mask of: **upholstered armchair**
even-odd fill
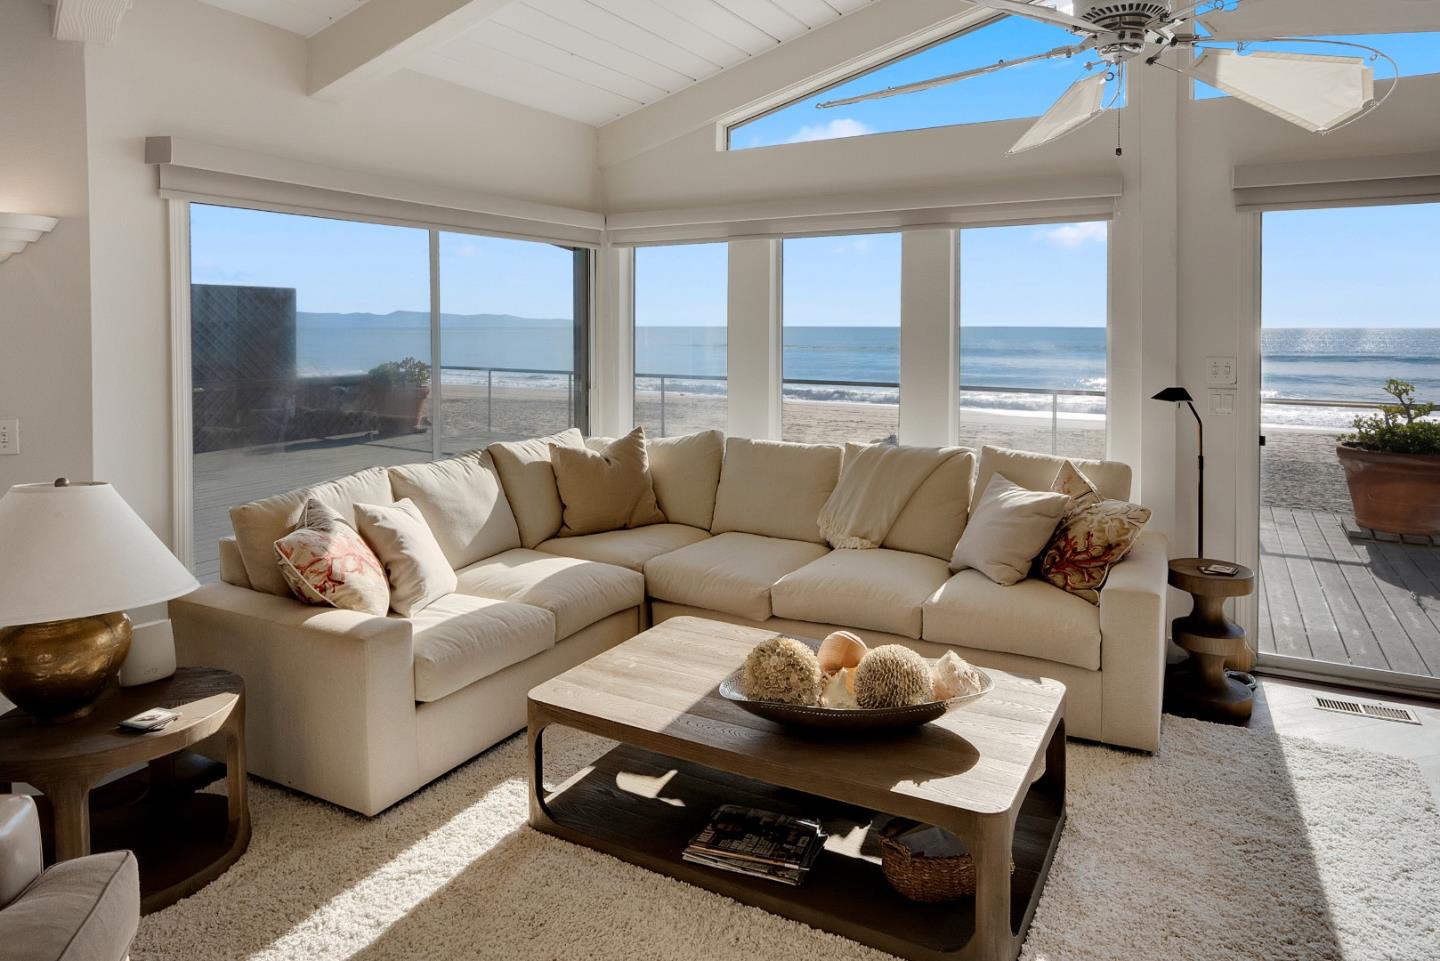
[[[33,798],[19,795],[0,795],[0,961],[124,961],[138,926],[140,901],[136,858],[126,850],[73,859],[43,870],[39,818]]]

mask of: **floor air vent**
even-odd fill
[[[1412,724],[1420,724],[1418,717],[1408,709],[1375,703],[1364,703],[1316,695],[1316,708],[1323,710]]]

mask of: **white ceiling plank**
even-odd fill
[[[623,48],[692,78],[704,77],[747,56],[743,50],[679,18],[662,8],[662,17],[631,20],[625,14],[634,15],[633,5],[624,0],[525,0],[525,4],[555,16],[563,16],[576,25]]]
[[[773,0],[774,4],[784,10],[788,15],[804,24],[808,28],[812,29],[825,25],[840,16],[840,11],[827,0]]]
[[[307,40],[309,93],[334,99],[345,96],[410,64],[421,55],[491,15],[509,0],[371,0]]]
[[[500,24],[523,35],[547,44],[663,91],[672,92],[689,85],[694,78],[632,53],[576,25],[530,6],[516,4],[498,13],[492,21],[480,29],[487,29],[493,24]],[[503,49],[510,49],[503,44],[493,44]]]
[[[324,14],[292,0],[204,0],[208,5],[280,28],[302,36],[309,36],[328,25],[330,19]]]
[[[715,0],[665,0],[665,8],[697,27],[736,46],[751,55],[756,55],[774,48],[779,41],[758,27],[735,14]],[[628,0],[637,10],[641,17],[654,17],[652,8],[658,6],[651,0]]]
[[[513,56],[546,68],[573,79],[628,98],[640,104],[652,102],[688,84],[683,77],[667,88],[651,84],[574,52],[513,28],[507,24],[491,21],[471,30],[465,38],[505,51]],[[454,57],[454,47],[449,54]]]
[[[787,12],[771,0],[715,0],[721,5],[737,16],[754,25],[778,41],[782,42],[804,33],[808,29],[805,24]]]
[[[422,70],[474,89],[594,125],[616,118],[635,109],[637,105],[633,100],[576,81],[548,69],[512,56],[503,51],[480,44],[467,43],[462,45],[464,60],[454,60],[446,48],[434,56],[450,62],[439,66],[445,73],[435,72],[436,59],[429,57],[422,61]]]
[[[873,0],[826,0],[830,5],[838,10],[842,15],[852,13],[868,5]]]

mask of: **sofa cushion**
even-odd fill
[[[974,451],[964,448],[941,448],[943,459],[932,474],[922,483],[901,512],[881,546],[886,548],[922,554],[948,561],[965,528],[968,518],[976,459]]]
[[[390,585],[390,608],[403,616],[411,616],[442,596],[456,591],[457,577],[415,503],[406,499],[392,505],[356,504],[356,514],[360,534],[375,552],[384,568]]]
[[[999,473],[993,475],[956,547],[949,565],[955,571],[975,568],[1000,585],[1013,585],[1026,577],[1035,561],[1055,531],[1069,503],[1069,496],[1060,492],[1026,490]]]
[[[774,616],[823,623],[839,623],[916,638],[921,637],[923,604],[951,575],[945,562],[925,555],[882,549],[868,550],[836,550],[780,578],[771,589],[771,604]]]
[[[685,525],[668,523],[651,525],[630,530],[619,530],[575,537],[552,538],[538,545],[536,550],[555,555],[577,558],[611,564],[637,571],[643,571],[645,563],[653,557],[687,546],[710,537],[707,531]]]
[[[723,612],[760,621],[772,616],[771,588],[782,577],[829,553],[827,546],[810,542],[775,538],[740,532],[728,532],[654,558],[645,564],[644,573],[650,595],[655,598]]]
[[[611,442],[598,450],[551,445],[550,456],[562,505],[562,525],[558,533],[563,537],[579,536],[662,523],[666,520],[657,505],[651,477],[643,427],[637,427],[627,435]]]
[[[616,612],[641,606],[644,602],[645,582],[641,573],[614,565],[516,548],[457,571],[458,592],[535,606],[551,612],[555,617],[555,639],[561,640]]]
[[[410,498],[420,510],[451,566],[457,569],[498,553],[521,546],[516,520],[501,485],[499,473],[489,452],[477,450],[435,462],[389,468],[392,490],[396,499]]]
[[[286,597],[292,596],[277,563],[274,543],[295,529],[307,501],[312,498],[339,512],[344,520],[353,527],[357,527],[354,509],[355,503],[390,504],[394,501],[386,468],[376,467],[308,488],[299,489],[231,508],[229,512],[237,543],[251,587],[255,590]]]
[[[1099,670],[1101,642],[1099,608],[1041,580],[1029,579],[1008,587],[996,584],[976,570],[967,570],[953,576],[924,604],[922,638],[928,641],[1042,658],[1090,670]]]
[[[1019,486],[1029,490],[1048,491],[1068,459],[1058,456],[986,446],[981,450],[972,496],[972,506],[983,494],[993,473],[1000,473]],[[1079,459],[1069,460],[1096,487],[1104,498],[1126,500],[1130,497],[1131,467],[1121,462]]]
[[[653,483],[659,507],[669,522],[709,530],[713,520],[716,495],[724,457],[725,434],[718,430],[709,430],[685,435],[652,439],[646,441]]]
[[[449,594],[437,600],[411,618],[413,626],[415,700],[425,702],[438,700],[461,688],[552,647],[555,642],[555,617],[551,612],[537,607],[461,594]]]
[[[738,532],[799,541],[824,542],[818,526],[818,515],[838,480],[843,450],[839,445],[803,444],[728,437],[724,455],[711,528],[712,533]]]
[[[14,902],[4,909],[0,947],[0,961],[124,961],[136,933],[141,912],[137,860],[131,851],[113,851],[65,861],[51,867]]]
[[[338,513],[312,498],[306,505],[299,528],[275,542],[274,547],[281,572],[295,597],[307,603],[359,611],[382,616],[391,608],[389,582],[382,563],[358,532],[344,521]]]
[[[580,430],[571,428],[557,434],[515,442],[503,442],[492,444],[487,448],[499,472],[503,488],[517,523],[522,548],[530,548],[557,534],[561,526],[563,509],[550,460],[550,445],[584,448],[585,444]]]

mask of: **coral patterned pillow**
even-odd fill
[[[1117,500],[1098,500],[1088,502],[1080,501],[1065,514],[1041,557],[1039,574],[1043,579],[1098,606],[1100,590],[1107,578],[1111,567],[1128,553],[1151,516],[1149,508]]]
[[[378,615],[385,615],[390,607],[389,586],[385,571],[375,554],[356,531],[346,523],[340,514],[317,500],[310,499],[303,510],[298,528],[274,543],[281,573],[293,594],[306,603],[330,606]]]
[[[1100,502],[1104,499],[1094,485],[1070,460],[1066,460],[1061,466],[1050,488],[1052,492],[1064,493],[1071,498],[1070,511],[1083,507],[1087,507]]]

